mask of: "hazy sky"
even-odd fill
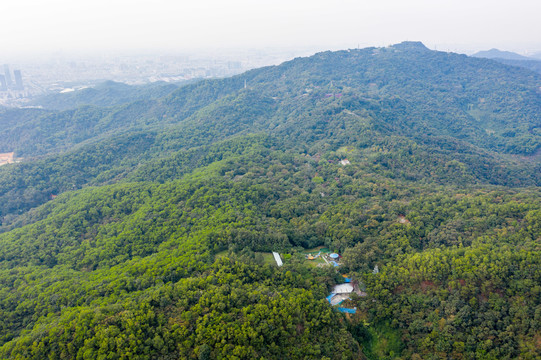
[[[196,48],[282,47],[347,48],[372,45],[381,46],[406,40],[421,40],[429,47],[441,50],[469,51],[494,47],[522,52],[529,51],[541,51],[541,0],[280,0],[47,0],[4,0],[0,6],[2,17],[0,24],[0,56],[14,55],[19,53],[93,50],[184,50]]]

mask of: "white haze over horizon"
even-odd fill
[[[0,57],[5,59],[23,56],[39,56],[56,52],[89,54],[97,52],[181,52],[200,50],[281,48],[286,49],[298,48],[319,50],[352,48],[370,46],[383,46],[407,40],[422,41],[428,48],[468,53],[495,48],[527,54],[541,51],[541,1],[537,0],[369,0],[310,0],[189,0],[7,0],[1,5],[2,17],[0,24]]]

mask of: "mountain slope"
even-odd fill
[[[330,145],[335,148],[346,145],[357,145],[370,155],[370,148],[385,148],[385,154],[372,154],[413,174],[420,174],[416,168],[396,162],[404,144],[408,143],[408,153],[414,144],[422,158],[433,152],[445,163],[455,159],[473,175],[470,181],[523,185],[539,183],[539,171],[530,171],[531,163],[522,168],[520,161],[501,156],[496,152],[529,152],[539,148],[539,95],[534,90],[539,79],[526,72],[482,60],[472,59],[459,55],[434,52],[417,43],[405,43],[384,49],[369,49],[318,54],[311,58],[293,60],[280,66],[260,69],[229,79],[207,81],[185,86],[162,100],[144,101],[107,109],[87,107],[56,114],[41,115],[39,122],[29,121],[12,129],[7,123],[3,141],[6,150],[13,149],[10,138],[22,145],[19,155],[41,154],[73,148],[69,153],[44,160],[39,166],[21,165],[28,170],[18,174],[11,171],[0,172],[4,185],[0,192],[12,196],[4,199],[3,216],[15,209],[10,205],[23,190],[31,193],[30,201],[19,202],[18,209],[23,211],[70,187],[47,181],[73,175],[73,159],[93,157],[95,161],[79,162],[76,187],[95,182],[93,178],[100,172],[111,169],[111,179],[157,157],[165,158],[176,151],[210,144],[228,137],[251,132],[265,132],[286,140],[283,146],[311,145],[297,150],[315,153]],[[128,143],[129,153],[108,150],[111,143],[124,144],[131,136],[118,135],[119,131],[127,133],[136,128],[147,142],[145,146],[131,147]],[[84,168],[95,169],[96,161],[100,163],[100,171],[87,172]],[[26,176],[23,188],[17,176]],[[434,179],[433,170],[423,177]],[[495,88],[495,81],[506,84]],[[243,90],[244,79],[250,86]],[[44,163],[49,170],[39,170]],[[435,160],[424,158],[424,162],[431,163]]]
[[[520,67],[534,71],[541,74],[541,61],[534,58],[530,57],[523,56],[512,52],[502,51],[494,49],[487,51],[481,51],[476,53],[472,55],[474,57],[491,59],[504,64],[514,66]]]
[[[520,283],[541,281],[539,273],[522,271],[540,262],[538,247],[540,202],[538,190],[513,192],[503,189],[420,186],[387,179],[364,170],[362,164],[343,167],[340,163],[270,149],[264,140],[260,145],[224,144],[216,154],[231,154],[178,180],[159,184],[149,182],[111,185],[64,194],[41,208],[22,227],[0,235],[0,269],[2,282],[4,345],[0,350],[4,356],[38,358],[60,346],[67,355],[133,352],[137,354],[196,354],[199,346],[208,345],[214,358],[227,349],[218,340],[222,331],[232,334],[224,341],[243,358],[264,354],[276,358],[282,353],[270,346],[273,341],[295,358],[308,355],[311,347],[315,355],[356,358],[354,342],[345,331],[343,320],[323,305],[326,290],[309,281],[332,285],[337,274],[303,264],[304,256],[294,249],[324,245],[344,253],[344,269],[366,282],[369,298],[356,303],[370,314],[370,321],[385,321],[400,311],[387,301],[388,293],[397,291],[395,303],[405,302],[396,288],[403,280],[395,268],[398,261],[414,261],[420,252],[428,264],[444,255],[454,257],[458,245],[483,260],[478,253],[497,259],[510,257],[503,249],[520,248],[524,255],[517,254],[518,269],[506,264],[503,272]],[[436,312],[435,293],[443,301],[469,302],[468,296],[480,297],[477,303],[470,302],[472,320],[485,331],[499,331],[497,326],[485,320],[492,310],[483,298],[491,294],[505,300],[506,284],[499,281],[494,269],[483,263],[474,269],[484,282],[468,279],[475,289],[416,294],[418,282],[431,281],[436,291],[443,291],[450,281],[463,281],[451,260],[445,260],[445,279],[437,268],[419,268],[418,262],[408,263],[416,277],[410,279],[412,296],[423,294]],[[293,258],[281,272],[264,267],[253,251],[271,250],[292,254]],[[533,339],[536,325],[527,325],[505,342],[511,347],[501,350],[499,341],[486,348],[503,356],[521,352],[517,338]],[[538,294],[526,286],[513,289],[515,295],[527,297],[526,312],[506,317],[506,321],[519,321],[534,315],[540,306]],[[411,327],[408,332],[416,338],[407,351],[429,349],[420,344],[429,329]],[[260,311],[283,325],[272,325],[293,333],[275,334],[254,315]],[[302,349],[296,354],[287,339],[300,330]],[[412,319],[430,315],[413,311],[414,315],[401,314],[400,323],[410,326]],[[465,342],[474,328],[456,322],[453,326],[467,326],[459,332]],[[222,250],[230,248],[235,261],[220,262]],[[376,263],[384,274],[381,279],[368,276]],[[136,342],[129,345],[120,340],[124,333],[132,334]],[[246,330],[266,340],[243,340]],[[444,308],[450,318],[460,309]],[[169,340],[184,344],[179,348],[167,345]],[[410,220],[405,225],[396,221],[402,216]],[[115,339],[115,345],[103,343],[105,338]],[[156,339],[156,343],[144,343],[145,338]],[[269,307],[285,309],[275,314]],[[209,337],[189,337],[200,332]],[[481,349],[480,345],[473,345],[469,351]],[[454,346],[446,339],[441,346]],[[308,317],[294,318],[303,312]],[[242,330],[236,326],[241,318]],[[32,331],[21,332],[23,326]]]
[[[502,63],[508,65],[520,67],[539,73],[541,73],[541,60],[533,60],[535,59],[527,60],[514,60],[498,59],[494,59],[494,60]]]
[[[391,47],[321,53],[309,58],[294,59],[281,65],[253,70],[233,78],[204,81],[184,86],[162,99],[141,101],[109,108],[85,107],[56,113],[33,109],[6,112],[1,143],[5,152],[15,150],[18,156],[28,157],[26,163],[12,170],[8,167],[0,169],[0,194],[3,198],[2,216],[23,212],[66,190],[107,181],[119,181],[140,166],[160,158],[164,160],[178,152],[209,145],[235,136],[261,132],[281,140],[281,146],[312,154],[354,145],[366,158],[383,163],[382,171],[391,171],[410,180],[446,181],[440,169],[456,166],[462,169],[461,182],[484,183],[519,186],[538,185],[541,181],[539,157],[535,155],[540,147],[541,94],[538,90],[541,77],[524,70],[499,64],[494,61],[432,51],[417,43],[403,43]],[[34,164],[29,158],[59,153]],[[75,176],[76,181],[57,181]],[[414,152],[417,166],[409,160]],[[117,151],[120,146],[130,151]],[[131,140],[140,145],[130,146]],[[244,79],[249,87],[244,90]],[[138,135],[129,135],[136,130]]]
[[[416,43],[404,43],[386,48],[374,48],[317,54],[309,58],[299,58],[274,67],[258,69],[227,79],[205,81],[183,87],[161,101],[145,101],[111,109],[105,114],[89,114],[91,121],[97,118],[109,125],[96,128],[85,140],[101,135],[105,131],[122,128],[125,121],[138,126],[154,125],[158,126],[178,124],[207,106],[218,106],[213,103],[227,96],[232,96],[226,103],[238,96],[246,96],[243,87],[245,79],[254,101],[246,103],[250,99],[239,99],[249,106],[257,106],[263,100],[277,102],[276,114],[270,109],[264,114],[268,121],[263,128],[274,129],[293,115],[308,114],[312,108],[343,95],[353,100],[370,101],[363,109],[378,110],[383,116],[379,119],[394,127],[393,131],[412,137],[421,135],[454,137],[492,151],[511,153],[532,153],[539,147],[538,118],[540,98],[539,87],[541,77],[522,70],[498,64],[488,60],[469,58],[463,55],[431,51]],[[72,115],[66,112],[62,119],[41,120],[70,128],[74,122]],[[42,135],[50,144],[55,142],[49,138],[58,131],[55,127],[50,129],[42,128]],[[291,115],[292,110],[299,107],[298,100],[303,100],[304,107]],[[39,144],[41,140],[35,135],[31,142]],[[75,137],[75,133],[65,135],[69,139]],[[71,144],[76,144],[83,139],[75,139]],[[19,151],[16,145],[10,150]],[[203,121],[195,116],[194,121]]]
[[[145,99],[154,99],[163,97],[177,89],[179,85],[175,84],[169,84],[161,82],[144,85],[132,86],[126,84],[110,81],[108,81],[92,87],[65,93],[50,94],[37,98],[29,104],[51,110],[67,110],[86,105],[91,105],[105,107],[119,105]]]

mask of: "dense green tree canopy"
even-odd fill
[[[226,79],[208,80],[186,85],[164,96],[160,87],[124,94],[114,85],[119,100],[135,96],[137,101],[100,104],[103,89],[90,96],[94,105],[61,110],[0,109],[1,151],[15,151],[24,161],[0,167],[0,358],[27,359],[536,359],[541,358],[541,179],[540,144],[541,76],[489,60],[431,51],[416,42],[388,47],[322,53]],[[325,299],[333,285],[342,280],[347,273],[363,296],[354,295],[344,305],[357,310],[354,315],[338,313]],[[342,255],[339,267],[315,266],[304,257],[305,250],[323,246]],[[280,253],[285,263],[280,269],[268,260],[272,250]]]

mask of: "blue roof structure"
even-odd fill
[[[336,295],[335,293],[332,293],[327,297],[326,298],[329,303],[331,303],[331,299]]]
[[[337,309],[337,310],[343,313],[355,314],[356,313],[356,309],[353,309],[340,307],[338,308]]]

